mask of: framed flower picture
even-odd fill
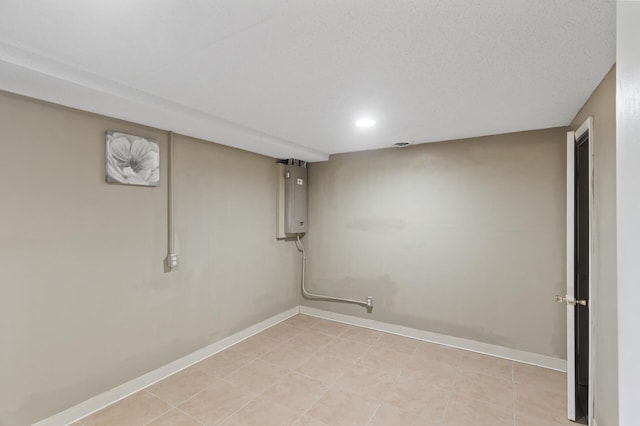
[[[141,137],[108,130],[106,134],[106,181],[110,183],[149,186],[157,186],[160,180],[159,171],[159,144],[155,141]]]

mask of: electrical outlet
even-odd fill
[[[168,261],[168,265],[170,269],[176,268],[178,265],[178,255],[176,254],[169,254],[167,259]]]

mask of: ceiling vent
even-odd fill
[[[393,144],[394,147],[405,147],[413,143],[413,141],[400,141]]]

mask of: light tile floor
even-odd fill
[[[297,315],[76,423],[83,426],[104,425],[294,425],[298,426],[335,425],[417,425],[532,426],[573,424],[565,419],[566,401],[566,374],[528,365],[303,315]]]

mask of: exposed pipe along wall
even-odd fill
[[[557,128],[354,153],[332,155],[329,161],[309,164],[309,224],[304,241],[307,252],[306,277],[318,293],[368,294],[375,298],[376,309],[371,316],[355,306],[303,299],[300,304],[309,307],[496,345],[557,358],[566,358],[566,312],[554,302],[553,296],[565,288],[565,240],[566,216],[565,171],[566,127]]]
[[[168,150],[167,185],[167,236],[168,240],[167,245],[167,257],[166,261],[168,270],[172,270],[178,266],[178,255],[174,253],[174,242],[173,219],[173,157],[174,135],[172,131],[168,131],[168,145],[167,152]]]
[[[305,279],[306,253],[305,249],[300,238],[306,233],[308,207],[307,200],[307,173],[306,162],[289,158],[284,169],[284,233],[290,235],[295,235],[295,240],[296,246],[301,253],[302,257],[301,287],[303,296],[307,298],[327,300],[349,303],[365,306],[369,312],[373,309],[373,297],[368,296],[365,301],[347,298],[318,294],[307,291]]]

